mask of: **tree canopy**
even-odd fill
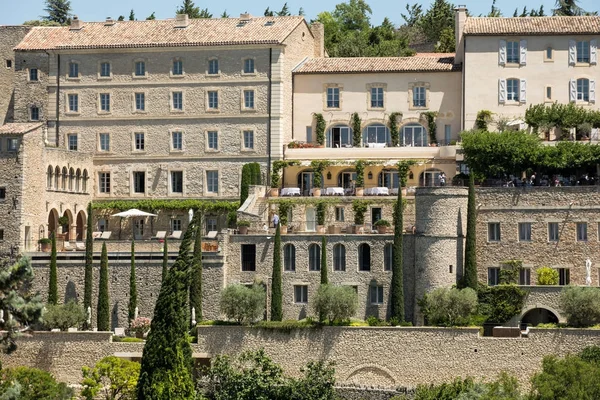
[[[191,18],[199,19],[200,18],[211,18],[214,16],[208,10],[208,8],[200,9],[200,7],[196,6],[192,0],[183,0],[182,6],[177,8],[176,13],[179,14],[187,14]]]
[[[69,25],[71,18],[71,4],[70,0],[46,0],[46,5],[44,10],[48,15],[42,16],[43,21],[53,22],[62,25]]]

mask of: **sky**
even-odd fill
[[[181,4],[183,0],[102,0],[98,2],[90,0],[71,0],[72,11],[83,21],[102,21],[109,16],[116,20],[121,14],[127,17],[133,8],[137,19],[144,19],[154,11],[157,19],[174,18],[176,8]],[[253,15],[263,15],[265,9],[269,6],[273,9],[280,10],[286,0],[221,0],[216,7],[215,2],[195,1],[196,5],[203,8],[208,6],[210,12],[217,17],[225,10],[233,17],[247,11]],[[44,12],[45,0],[39,0],[6,0],[0,0],[0,25],[17,25],[27,20],[38,19]],[[372,24],[380,24],[384,17],[388,17],[397,25],[401,24],[403,20],[400,14],[404,12],[407,3],[419,2],[428,7],[434,0],[414,0],[410,1],[398,0],[367,0],[373,11]],[[288,6],[293,14],[298,13],[299,8],[303,6],[307,19],[313,19],[320,11],[331,11],[340,0],[287,0]],[[465,4],[473,15],[485,14],[491,9],[492,0],[455,0],[457,4]],[[497,5],[503,12],[504,16],[512,16],[516,7],[523,8],[523,0],[496,0]],[[555,0],[533,0],[527,2],[528,8],[538,8],[542,3],[547,13],[554,7]],[[580,6],[585,9],[599,11],[598,0],[580,0]]]

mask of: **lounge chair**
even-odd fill
[[[167,232],[165,231],[157,231],[155,236],[154,236],[150,239],[164,239],[166,236]]]
[[[103,232],[99,231],[95,232],[92,233],[92,237],[95,241],[95,239],[99,239],[101,236]]]
[[[206,236],[207,239],[215,239],[217,237],[218,231],[209,231],[207,235]]]
[[[63,250],[66,251],[75,251],[75,248],[71,246],[70,242],[66,241],[65,241],[63,245]]]
[[[104,231],[98,239],[103,240],[109,240],[111,236],[112,232],[113,231]]]
[[[181,239],[182,233],[182,231],[173,231],[171,235],[167,237],[170,239]]]
[[[75,247],[76,250],[79,251],[85,251],[86,249],[85,243],[81,242],[76,242]]]

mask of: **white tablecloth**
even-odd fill
[[[368,147],[371,148],[384,148],[386,147],[386,143],[368,143]]]
[[[374,195],[372,196],[379,195],[389,195],[389,189],[386,187],[375,187],[373,188],[365,189],[365,193],[368,195]]]
[[[392,188],[394,189],[390,189],[389,193],[391,194],[389,195],[397,195],[398,193],[398,188]]]
[[[300,196],[300,188],[283,188],[281,191],[281,196]]]
[[[329,196],[330,195],[338,195],[343,196],[344,194],[344,189],[341,187],[329,187],[325,189],[325,194]]]

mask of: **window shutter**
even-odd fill
[[[521,40],[520,43],[520,65],[526,65],[527,51],[527,40]]]
[[[595,103],[595,80],[590,79],[589,82],[589,102],[594,103]]]
[[[569,40],[569,65],[574,66],[576,63],[576,41],[574,40]]]
[[[570,102],[576,102],[577,96],[577,83],[575,79],[571,79],[570,82],[570,88],[569,92],[570,94],[569,98]]]
[[[499,65],[500,65],[504,66],[506,63],[506,50],[507,44],[506,40],[500,40],[499,45]]]
[[[596,41],[595,39],[590,41],[590,64],[597,64],[597,39]]]
[[[499,103],[500,103],[504,104],[506,101],[506,80],[504,79],[499,79]]]
[[[521,103],[526,103],[526,91],[527,93],[526,86],[526,81],[525,79],[521,79],[520,82],[520,95],[519,99]]]

